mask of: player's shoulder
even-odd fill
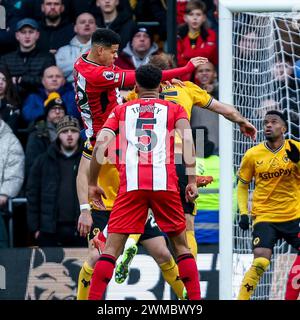
[[[266,149],[265,144],[266,143],[262,142],[258,144],[249,148],[245,153],[245,156],[253,156],[257,155],[257,153],[261,151]]]

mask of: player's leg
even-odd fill
[[[199,276],[195,260],[188,246],[186,239],[186,222],[179,194],[178,192],[159,191],[151,193],[150,198],[151,207],[157,223],[161,230],[167,234],[173,246],[177,260],[180,278],[181,278],[187,291],[188,298],[192,300],[196,299],[200,299],[200,291]]]
[[[238,300],[249,300],[253,293],[263,274],[267,269],[270,263],[273,248],[276,242],[279,238],[279,235],[273,223],[262,222],[254,225],[253,232],[253,247],[254,259],[250,268],[245,274],[239,291]]]
[[[195,239],[194,224],[195,214],[196,212],[194,203],[187,202],[185,198],[185,190],[188,183],[188,177],[185,172],[186,168],[184,164],[183,163],[180,163],[176,164],[176,171],[178,178],[178,182],[180,194],[180,197],[184,213],[185,213],[186,221],[186,232],[187,242],[190,249],[196,260],[197,258],[197,253],[198,251],[196,237]],[[179,159],[179,162],[184,160],[178,158],[178,156],[177,155],[177,159]]]
[[[186,289],[189,300],[197,300],[201,299],[200,284],[199,274],[194,256],[192,255],[187,243],[186,238],[186,233],[184,229],[181,233],[177,234],[172,233],[168,233],[171,242],[174,249],[175,254],[177,258],[177,263],[180,277],[182,280]]]
[[[149,238],[145,240],[141,241],[141,243],[148,252],[154,259],[159,266],[161,270],[164,280],[169,284],[176,295],[178,299],[184,299],[184,285],[179,276],[179,272],[178,267],[174,259],[167,246],[165,238],[162,235],[157,237]]]
[[[93,223],[92,230],[90,234],[90,240],[88,243],[88,256],[86,260],[83,264],[79,274],[78,280],[77,295],[77,300],[87,300],[88,298],[91,280],[95,265],[98,260],[100,256],[99,250],[94,246],[92,239],[96,236],[98,232],[103,230],[107,224],[109,216],[109,211],[104,211],[94,210],[92,211]]]
[[[122,193],[119,193],[114,205],[113,209],[110,215],[108,227],[108,236],[104,252],[96,264],[92,278],[91,287],[89,297],[90,300],[101,299],[109,281],[111,279],[115,265],[116,260],[122,252],[129,233],[136,234],[143,233],[145,223],[147,219],[148,205],[147,196],[147,192],[140,190]]]
[[[178,267],[172,255],[167,246],[166,240],[161,231],[158,227],[156,222],[152,214],[150,214],[147,221],[144,234],[141,236],[140,241],[141,243],[158,264],[161,270],[164,280],[169,284],[176,295],[179,299],[184,299],[184,283],[180,280]]]
[[[291,221],[281,224],[281,231],[285,240],[290,244],[296,249],[298,253],[294,262],[290,270],[288,277],[286,288],[285,300],[297,300],[300,296],[300,218],[295,220]]]
[[[103,253],[100,257],[95,266],[94,271],[92,277],[91,285],[88,300],[101,300],[108,284],[112,277],[115,266],[115,262],[121,253],[123,249],[128,236],[128,234],[109,233],[106,242],[105,248]]]

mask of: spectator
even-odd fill
[[[8,124],[15,134],[17,133],[19,121],[21,100],[17,93],[15,88],[12,83],[11,76],[6,68],[0,67],[0,115],[5,123]]]
[[[30,133],[26,147],[25,170],[26,176],[28,176],[31,167],[36,157],[46,151],[51,142],[55,141],[57,137],[56,128],[58,122],[65,116],[66,112],[66,107],[59,94],[55,92],[51,92],[44,103],[45,109],[45,117],[41,119],[35,123],[34,130]]]
[[[44,106],[44,102],[48,96],[52,92],[58,92],[60,95],[66,106],[67,114],[80,118],[80,115],[77,109],[75,101],[75,95],[73,86],[69,83],[66,83],[65,79],[62,72],[59,68],[55,66],[51,66],[45,70],[43,75],[42,82],[43,87],[40,88],[38,93],[30,94],[24,103],[22,112],[24,120],[28,123],[37,119],[45,114]]]
[[[41,35],[38,44],[42,51],[49,52],[55,54],[59,48],[68,44],[74,35],[74,28],[72,24],[67,19],[63,19],[62,14],[64,12],[65,8],[62,0],[43,0],[41,7],[43,14],[43,19],[41,22]]]
[[[215,98],[218,99],[218,90],[217,73],[215,67],[212,63],[208,61],[208,62],[197,67],[195,71],[194,80],[195,84],[196,84],[206,91]]]
[[[9,197],[13,197],[17,196],[22,186],[24,178],[24,153],[21,145],[19,141],[13,133],[9,126],[2,120],[0,114],[0,210],[5,208]],[[7,234],[4,222],[1,213],[0,215],[0,247],[7,247]]]
[[[9,71],[12,77],[13,84],[17,87],[19,93],[22,99],[26,97],[28,94],[37,90],[40,84],[43,72],[46,68],[52,65],[55,65],[55,60],[53,56],[48,53],[42,53],[36,46],[39,34],[37,21],[27,18],[17,22],[15,36],[19,44],[19,48],[15,51],[2,56],[0,60],[0,65],[5,66]]]
[[[179,36],[177,43],[177,54],[178,66],[184,66],[190,58],[198,56],[202,56],[207,58],[215,65],[217,65],[217,40],[216,33],[212,29],[208,29],[205,24],[207,18],[206,15],[206,5],[202,1],[198,0],[190,0],[186,6],[185,16],[184,16],[186,24],[179,28],[178,34]]]
[[[115,62],[116,65],[123,69],[137,69],[139,66],[147,64],[149,61],[150,57],[158,52],[158,48],[157,44],[153,42],[152,34],[149,28],[141,27],[137,27],[134,31],[132,35],[131,39],[123,50],[119,55],[119,56]]]
[[[137,21],[142,22],[151,22],[149,23],[158,22],[160,26],[152,26],[154,35],[159,35],[159,40],[166,40],[167,22],[167,0],[138,0],[134,9],[134,13]]]
[[[130,37],[136,25],[132,18],[132,13],[127,10],[122,11],[118,6],[120,0],[96,0],[91,12],[96,18],[97,26],[101,28],[107,28],[112,30],[119,34],[121,38],[120,50],[122,50],[130,39]]]
[[[61,47],[57,52],[55,56],[57,65],[63,72],[65,77],[68,82],[74,82],[73,73],[73,67],[76,60],[79,56],[89,50],[91,46],[91,39],[92,33],[97,29],[95,18],[89,13],[82,13],[77,17],[75,27],[74,25],[74,30],[76,34],[68,45]]]
[[[82,144],[80,138],[80,129],[78,120],[70,116],[65,116],[57,125],[57,140],[51,144],[45,153],[39,156],[34,163],[30,171],[27,186],[28,212],[28,228],[32,231],[39,246],[85,246],[86,240],[77,235],[76,226],[76,222],[80,213],[78,200],[76,192],[76,177],[82,151]]]

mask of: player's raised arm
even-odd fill
[[[215,99],[213,99],[209,108],[209,110],[213,111],[224,116],[227,119],[233,122],[238,124],[240,126],[240,130],[245,137],[249,137],[253,140],[256,140],[257,130],[245,117],[243,117],[239,111],[231,105],[223,103]]]
[[[197,68],[199,65],[204,64],[208,61],[207,58],[201,57],[194,57],[183,67],[166,70],[162,70],[162,81],[168,80],[185,75],[185,74],[193,72],[195,68]],[[129,86],[133,86],[135,83],[135,71],[129,70],[121,70],[125,73],[125,77],[124,81],[121,86],[127,87]]]

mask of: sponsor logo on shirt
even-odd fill
[[[292,172],[292,169],[280,169],[280,170],[272,172],[265,172],[259,173],[259,177],[264,180],[266,180],[279,177],[282,176],[290,176]]]
[[[103,75],[106,80],[113,80],[115,76],[114,72],[109,71],[105,71],[104,70]]]

